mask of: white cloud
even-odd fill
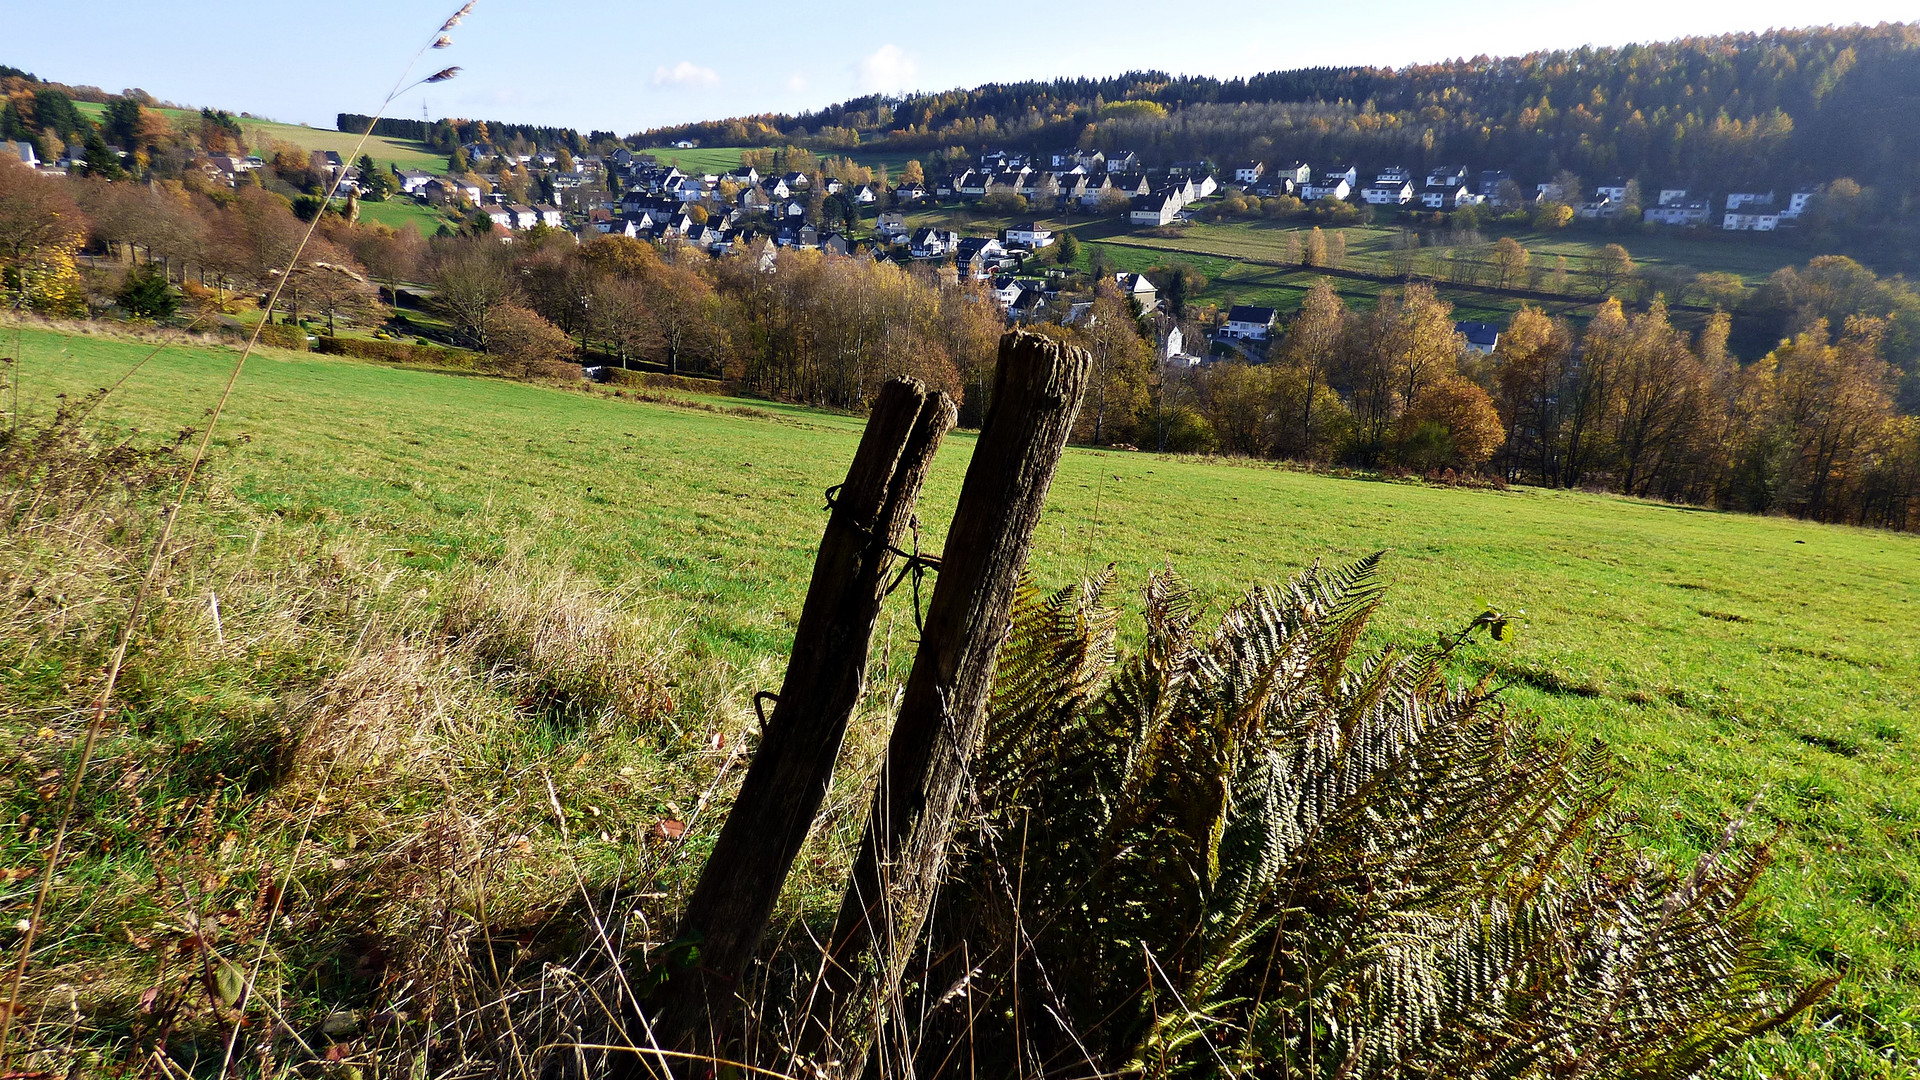
[[[917,62],[896,44],[886,44],[860,61],[857,74],[858,88],[864,92],[884,92],[908,89],[918,70]]]
[[[710,87],[717,85],[720,80],[718,75],[713,69],[699,66],[684,60],[671,68],[663,66],[656,68],[652,82],[657,86]]]
[[[808,82],[805,74],[796,71],[787,78],[786,85],[788,91],[795,93],[803,92],[807,88]]]

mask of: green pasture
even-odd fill
[[[1393,590],[1372,632],[1372,646],[1421,644],[1491,605],[1524,615],[1517,642],[1468,649],[1457,677],[1492,676],[1507,703],[1572,739],[1604,741],[1623,764],[1622,799],[1638,842],[1680,855],[1700,852],[1750,803],[1759,829],[1782,828],[1764,931],[1802,974],[1844,970],[1847,980],[1782,1051],[1802,1075],[1897,1074],[1888,1060],[1920,1056],[1920,653],[1920,537],[1719,513],[1580,493],[1464,490],[1313,474],[1253,463],[1074,448],[1065,457],[1035,543],[1032,574],[1051,588],[1112,563],[1128,595],[1163,567],[1184,575],[1214,614],[1250,583],[1279,581],[1316,559],[1349,560],[1384,548]],[[228,406],[211,479],[255,508],[320,535],[353,533],[429,573],[515,546],[632,590],[685,627],[686,660],[743,680],[778,680],[820,534],[823,490],[841,479],[859,433],[859,419],[752,402],[753,413],[703,411],[563,389],[269,350],[252,359]],[[95,415],[98,424],[165,433],[199,424],[237,355],[227,348],[178,347],[149,362]],[[148,347],[111,337],[28,330],[19,336],[23,400],[29,413],[124,376]],[[974,438],[951,436],[922,502],[926,547],[938,550]],[[913,630],[903,589],[882,621],[889,643],[880,680],[903,676]]]
[[[347,158],[360,144],[361,135],[241,116],[238,121],[251,149],[264,154],[274,141],[289,142],[307,150],[332,150]],[[360,153],[370,154],[378,164],[441,173],[445,172],[447,157],[416,142],[373,136],[367,139]],[[195,110],[161,109],[162,113],[179,126],[197,125],[201,117]],[[76,109],[95,119],[104,111],[104,104],[76,102]]]

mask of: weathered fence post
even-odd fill
[[[846,1034],[845,1011],[859,995],[863,956],[874,950],[878,996],[887,996],[899,979],[938,886],[966,767],[980,736],[995,658],[1007,629],[1012,599],[1047,494],[1088,380],[1090,360],[1085,350],[1016,330],[1002,337],[991,400],[942,553],[940,572],[857,857],[802,1030],[800,1052],[808,1057],[839,1057],[847,1074],[860,1071],[859,1047],[836,1044]]]
[[[898,378],[884,384],[844,483],[828,494],[831,509],[796,632],[787,670],[755,757],[683,915],[663,992],[657,994],[652,1023],[632,1032],[636,1047],[712,1055],[723,1044],[734,1007],[736,984],[746,972],[787,875],[824,798],[852,711],[863,690],[872,632],[888,587],[888,575],[940,442],[956,419],[956,405],[945,395],[911,379]],[[617,1070],[635,1076],[687,1071],[686,1059],[644,1054],[624,1059]]]

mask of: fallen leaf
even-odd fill
[[[687,827],[685,823],[676,819],[664,818],[655,822],[651,829],[651,834],[654,838],[672,841],[676,841],[682,838],[685,834]]]

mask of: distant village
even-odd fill
[[[725,173],[690,174],[650,153],[620,149],[606,155],[503,151],[481,142],[461,147],[469,161],[525,169],[551,201],[520,203],[467,178],[399,168],[378,183],[398,196],[467,216],[483,213],[502,242],[535,227],[684,244],[718,255],[740,250],[757,251],[770,267],[776,250],[790,248],[880,260],[934,262],[985,287],[1010,320],[1074,323],[1091,304],[1061,298],[1057,278],[1020,275],[1030,258],[1056,243],[1056,232],[1036,220],[1019,222],[988,236],[968,236],[936,226],[909,227],[907,212],[940,204],[1011,206],[1058,215],[1118,216],[1144,230],[1188,222],[1195,204],[1222,195],[1299,199],[1301,203],[1344,202],[1397,210],[1445,213],[1483,204],[1498,210],[1553,202],[1581,221],[1614,221],[1635,211],[1650,226],[1710,228],[1717,213],[1721,230],[1767,232],[1791,225],[1806,212],[1816,192],[1795,190],[1781,202],[1771,190],[1730,192],[1720,201],[1686,189],[1660,189],[1649,207],[1632,181],[1615,180],[1578,192],[1550,180],[1524,189],[1508,171],[1442,167],[1420,174],[1400,166],[1383,167],[1364,185],[1358,166],[1246,161],[1224,170],[1205,160],[1147,164],[1134,152],[1067,149],[1041,156],[1000,149],[982,150],[970,165],[931,180],[850,184],[814,171],[764,173],[750,164]],[[1277,322],[1273,308],[1235,304],[1211,337],[1217,351],[1259,355]],[[313,151],[313,173],[337,180],[336,197],[353,200],[367,194],[374,183],[334,151]],[[209,181],[231,185],[268,164],[261,156],[215,156],[193,162]],[[1158,307],[1157,287],[1142,274],[1111,274],[1121,293],[1148,314]],[[85,168],[84,160],[39,163],[28,143],[0,143],[0,148],[51,175]],[[1468,349],[1490,353],[1499,339],[1497,326],[1460,323]],[[1185,358],[1177,330],[1160,336],[1166,356]],[[875,214],[862,237],[845,227]]]

